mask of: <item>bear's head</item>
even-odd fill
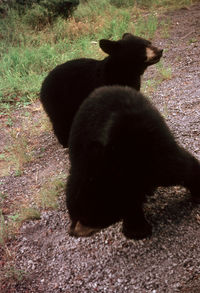
[[[76,222],[72,222],[71,227],[70,225],[69,233],[71,236],[78,237],[88,237],[94,234],[99,231],[100,231],[100,229],[92,227],[87,226],[83,224],[79,221],[74,221]]]
[[[163,50],[156,47],[152,45],[150,41],[147,40],[140,37],[135,36],[130,33],[125,33],[122,38],[121,40],[115,41],[104,39],[100,40],[99,42],[100,48],[112,58],[116,58],[119,60],[126,62],[127,61],[129,65],[138,65],[145,68],[158,62],[162,56]]]
[[[78,187],[73,191],[77,194],[69,194],[73,198],[73,202],[68,203],[68,209],[70,217],[71,223],[69,230],[69,235],[77,237],[85,237],[90,236],[99,231],[110,226],[115,223],[121,219],[120,215],[119,208],[115,202],[111,202],[112,197],[112,193],[116,194],[112,190],[111,186],[107,186],[103,189],[100,183],[105,184],[101,181],[108,181],[101,178],[97,178],[90,176],[83,182],[79,182]]]
[[[122,192],[120,187],[116,186],[115,177],[116,179],[115,173],[119,171],[109,163],[108,157],[111,158],[110,152],[107,153],[104,143],[98,141],[87,144],[87,148],[91,151],[84,151],[84,156],[80,158],[77,163],[78,169],[72,168],[71,172],[77,175],[75,176],[69,176],[67,186],[67,206],[71,221],[71,225],[69,229],[69,233],[71,236],[82,237],[87,237],[117,222],[121,219],[122,208],[122,204],[120,200],[120,195]],[[77,156],[73,157],[73,162],[77,161]],[[106,137],[102,137],[102,141],[104,141]],[[81,145],[83,150],[84,145]]]
[[[102,207],[101,202],[98,207],[97,203],[94,203],[94,204],[87,202],[86,198],[86,203],[82,202],[82,205],[77,204],[75,208],[76,210],[76,215],[74,216],[71,212],[71,210],[69,210],[71,225],[69,229],[69,233],[71,236],[80,237],[86,237],[90,236],[103,229],[106,228],[120,220],[120,217],[116,217],[115,211],[113,214],[114,207],[112,210],[111,208],[109,212],[108,213],[107,207],[103,206]],[[96,198],[96,194],[94,195],[93,193],[93,197],[95,196]],[[105,205],[108,203],[104,204]]]

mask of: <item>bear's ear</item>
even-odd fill
[[[130,38],[134,36],[130,33],[124,33],[122,37],[122,39]]]
[[[113,41],[105,39],[103,39],[99,41],[100,48],[106,53],[110,55],[114,53],[118,49],[119,45],[120,44],[116,41]]]

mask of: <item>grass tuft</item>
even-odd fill
[[[168,67],[164,66],[162,61],[160,61],[160,62],[156,64],[157,69],[158,73],[158,74],[160,77],[161,81],[168,80],[172,78],[172,71],[171,67]]]
[[[54,209],[58,208],[58,197],[63,190],[64,190],[66,182],[65,181],[62,176],[56,176],[46,182],[42,187],[35,197],[36,199],[36,204],[37,206],[42,208],[43,209]]]
[[[25,221],[32,220],[39,220],[41,215],[40,211],[37,208],[31,207],[24,206],[26,207],[22,207],[20,210],[19,218],[20,224]]]
[[[7,159],[8,159],[13,166],[15,170],[16,174],[16,176],[20,176],[23,174],[24,164],[31,161],[33,158],[31,147],[26,136],[24,133],[20,133],[20,129],[15,129],[11,132],[12,140],[12,144],[8,149],[9,155]]]

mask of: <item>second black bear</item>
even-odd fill
[[[105,85],[112,85],[116,84],[121,85],[127,85],[140,91],[140,77],[144,72],[147,67],[158,62],[162,55],[162,51],[153,46],[150,41],[131,35],[133,34],[126,33],[121,40],[113,41],[104,39],[100,40],[99,44],[102,50],[109,55],[109,56],[102,60],[98,60],[86,58],[72,60],[58,66],[52,70],[43,82],[40,95],[41,102],[53,125],[54,132],[63,147],[68,147],[68,137],[72,121],[75,114],[82,102],[95,88]]]
[[[128,87],[110,86],[97,89],[83,102],[74,119],[69,137],[69,152],[71,164],[70,174],[67,184],[66,198],[68,211],[72,222],[70,232],[73,236],[87,236],[118,221],[123,220],[123,234],[129,238],[140,239],[151,235],[152,229],[150,224],[146,221],[143,211],[143,206],[146,196],[151,195],[158,186],[166,186],[181,185],[188,188],[194,201],[200,202],[200,164],[196,158],[183,148],[178,145],[160,113],[141,93]]]

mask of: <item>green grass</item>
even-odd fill
[[[30,220],[36,220],[40,219],[40,212],[38,208],[29,206],[24,204],[16,211],[15,212],[8,215],[3,215],[3,211],[0,206],[0,244],[3,248],[4,247],[8,239],[10,239],[14,238],[17,233],[19,228],[23,222]]]
[[[104,38],[119,39],[124,32],[132,32],[143,37],[152,39],[156,31],[160,26],[158,22],[159,11],[188,5],[192,4],[193,0],[179,0],[175,1],[171,0],[112,0],[92,0],[88,1],[81,1],[72,18],[67,20],[59,18],[51,25],[47,25],[38,30],[37,24],[34,29],[28,20],[29,12],[21,17],[14,9],[10,10],[7,17],[0,19],[0,34],[1,38],[0,47],[0,115],[7,115],[14,106],[26,105],[38,98],[39,93],[42,81],[49,71],[57,65],[73,58],[83,57],[103,58],[103,55],[98,46],[91,41],[98,42],[99,39]],[[162,22],[163,31],[166,36],[168,32],[168,27]],[[37,21],[37,18],[31,22]]]
[[[172,78],[172,71],[171,67],[168,66],[168,67],[165,66],[161,60],[160,62],[156,64],[158,75],[160,77],[161,81],[168,80]]]
[[[152,13],[146,17],[140,16],[138,19],[136,27],[135,25],[135,29],[134,33],[139,36],[143,36],[144,38],[151,39],[153,38],[158,26],[158,20],[156,16]]]

